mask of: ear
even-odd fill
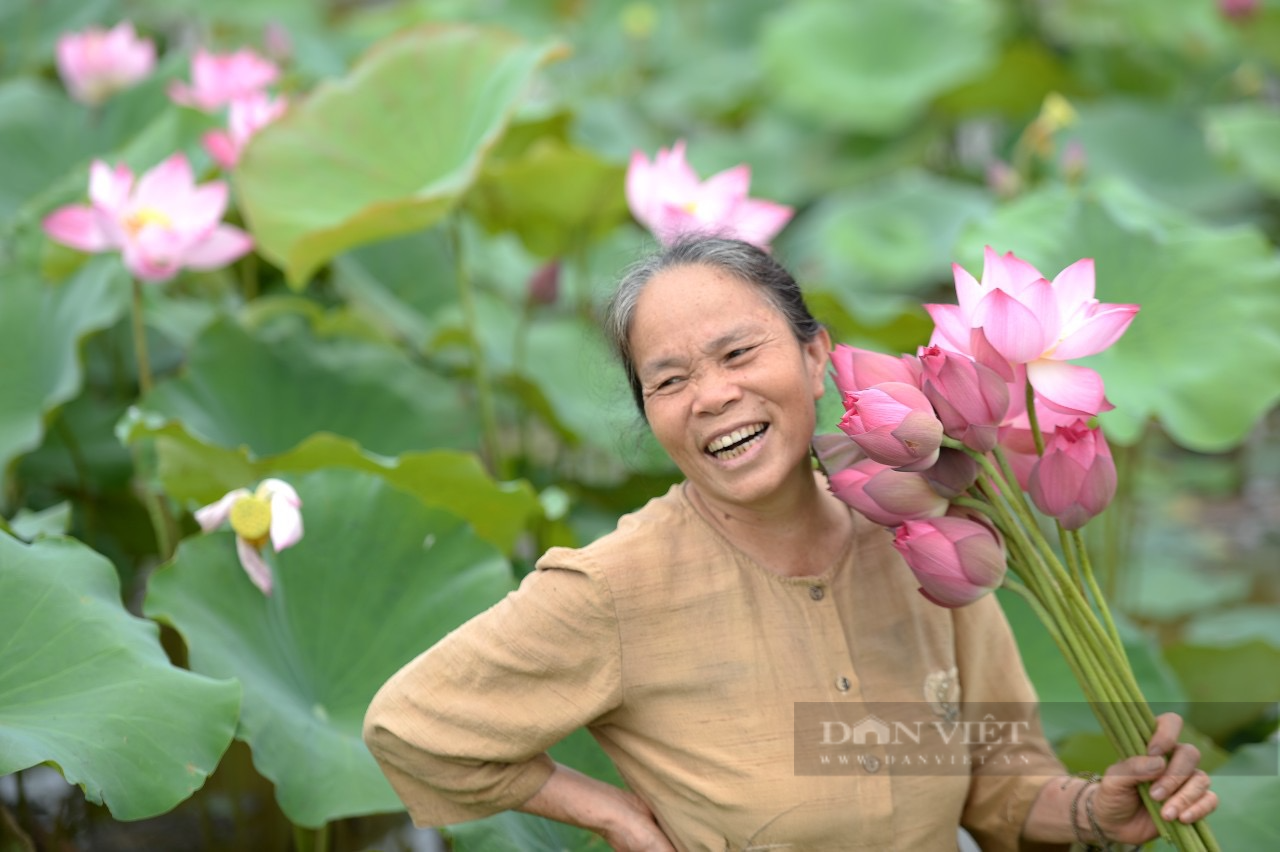
[[[832,347],[831,339],[829,333],[825,327],[821,327],[813,339],[803,344],[803,348],[806,365],[810,375],[815,401],[821,398],[825,391],[825,373],[829,363],[829,357]]]

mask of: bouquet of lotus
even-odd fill
[[[957,265],[954,269],[958,305],[925,305],[935,324],[931,340],[917,355],[892,356],[839,345],[831,355],[845,410],[839,434],[818,448],[834,494],[873,520],[894,530],[894,544],[917,577],[922,595],[943,607],[961,607],[1002,585],[1022,596],[1042,620],[1071,667],[1113,747],[1120,756],[1144,755],[1157,723],[1138,686],[1112,618],[1093,574],[1080,528],[1106,507],[1116,492],[1117,471],[1096,416],[1111,408],[1098,373],[1068,361],[1100,352],[1122,337],[1139,306],[1101,303],[1095,298],[1093,261],[1079,260],[1050,281],[1012,253],[1001,256],[987,247],[981,282]],[[1165,822],[1144,784],[1141,795],[1161,835],[1180,850],[1218,849],[1206,823]]]

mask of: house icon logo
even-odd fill
[[[853,743],[859,745],[884,745],[893,743],[891,727],[886,723],[873,714],[865,717],[851,727],[851,738]]]

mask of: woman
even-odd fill
[[[831,340],[809,313],[794,279],[766,253],[742,242],[698,237],[678,243],[627,273],[611,304],[607,324],[636,400],[655,436],[686,480],[619,523],[617,530],[582,550],[551,549],[519,589],[406,666],[377,694],[366,718],[365,739],[418,825],[444,825],[514,808],[597,831],[617,850],[735,850],[956,849],[956,825],[966,825],[985,851],[1063,847],[1072,840],[1140,842],[1156,835],[1136,792],[1140,782],[1159,779],[1153,794],[1189,821],[1217,806],[1193,747],[1177,744],[1179,717],[1162,716],[1148,755],[1113,765],[1099,784],[1068,776],[1037,730],[993,746],[949,743],[961,769],[923,774],[891,766],[889,746],[865,745],[848,767],[833,771],[802,729],[813,715],[901,703],[934,708],[939,719],[956,720],[953,703],[1001,701],[1031,707],[1035,699],[1007,624],[993,596],[953,611],[924,600],[885,532],[835,499],[812,468],[809,453]],[[585,724],[613,759],[630,789],[618,790],[551,761],[545,748]],[[850,731],[828,718],[826,731]],[[927,690],[944,699],[921,705]]]

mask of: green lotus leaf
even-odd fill
[[[1116,409],[1102,416],[1108,435],[1124,445],[1138,440],[1148,419],[1157,419],[1180,445],[1200,452],[1219,452],[1239,444],[1262,415],[1280,402],[1280,337],[1279,258],[1265,236],[1254,226],[1211,227],[1152,201],[1125,184],[1103,180],[1079,191],[1055,186],[1024,196],[968,229],[959,244],[958,259],[971,273],[980,274],[982,245],[1017,253],[1050,277],[1080,257],[1096,259],[1097,297],[1104,302],[1140,304],[1141,310],[1124,336],[1108,350],[1081,362],[1100,371]]]
[[[377,688],[399,668],[471,616],[492,605],[513,587],[511,567],[493,547],[480,540],[458,516],[424,506],[417,498],[366,472],[330,469],[288,479],[301,496],[305,535],[296,546],[270,556],[276,585],[271,596],[262,595],[241,570],[230,531],[184,540],[174,560],[151,577],[144,609],[149,616],[173,625],[187,641],[191,670],[211,676],[239,678],[245,695],[237,737],[249,743],[256,768],[274,784],[281,809],[294,824],[314,828],[341,817],[400,810],[401,804],[361,740],[362,717]]]
[[[604,161],[590,151],[548,139],[536,144],[517,158],[489,163],[468,198],[468,206],[489,230],[513,230],[530,251],[542,257],[554,257],[566,254],[614,228],[628,216],[624,190],[625,166]]]
[[[209,504],[234,488],[248,486],[274,473],[283,474],[305,473],[324,468],[349,468],[379,475],[395,486],[418,497],[425,505],[447,509],[467,520],[479,536],[509,554],[519,536],[540,511],[537,495],[528,481],[495,482],[474,454],[452,450],[435,450],[405,453],[393,459],[370,454],[352,440],[329,434],[314,434],[287,452],[253,459],[243,447],[232,450],[205,443],[185,430],[180,422],[170,421],[157,425],[140,418],[126,418],[123,430],[129,442],[148,437],[155,440],[159,478],[168,496],[192,507]]]
[[[1215,148],[1237,161],[1242,169],[1272,194],[1280,195],[1280,113],[1275,107],[1258,104],[1247,104],[1211,110],[1207,117],[1207,131],[1210,142]]]
[[[998,57],[996,38],[1000,12],[997,4],[983,0],[963,0],[941,3],[930,0],[901,0],[891,3],[849,3],[838,0],[808,0],[783,6],[765,25],[760,44],[768,84],[783,105],[833,129],[888,135],[902,130],[923,113],[934,97],[980,76]]]
[[[75,276],[57,285],[48,285],[38,277],[10,267],[0,272],[0,374],[0,471],[18,455],[39,445],[42,436],[44,414],[78,394],[84,376],[77,351],[84,336],[114,324],[127,308],[129,288],[128,278],[117,259],[104,257],[87,262]]]
[[[1274,739],[1270,742],[1246,745],[1240,748],[1227,763],[1219,767],[1213,774],[1212,785],[1220,800],[1219,809],[1209,819],[1221,849],[1256,850],[1280,848],[1280,809],[1274,805],[1280,800],[1280,767],[1278,763],[1278,746]]]
[[[391,347],[370,341],[315,336],[301,317],[282,317],[282,321],[250,332],[225,316],[207,327],[193,345],[184,374],[162,382],[140,403],[140,415],[153,429],[168,420],[180,421],[189,433],[210,444],[228,449],[244,447],[252,459],[285,453],[315,433],[326,432],[349,437],[371,452],[387,456],[431,448],[472,446],[478,433],[473,408],[465,404],[459,386],[427,371]]]
[[[233,176],[240,205],[261,252],[284,269],[291,286],[299,287],[328,259],[353,246],[423,229],[440,220],[459,202],[478,175],[486,153],[500,137],[534,71],[558,55],[557,47],[531,45],[499,31],[456,25],[430,25],[409,30],[379,42],[343,79],[322,85],[254,139]]]
[[[68,781],[81,787],[90,802],[105,804],[118,820],[142,819],[167,812],[200,788],[219,762],[234,733],[241,691],[233,681],[211,679],[172,666],[160,644],[156,624],[130,615],[122,606],[116,571],[105,558],[73,539],[48,537],[28,546],[0,533],[0,624],[4,624],[4,641],[0,643],[0,776],[44,762],[56,766]]]

